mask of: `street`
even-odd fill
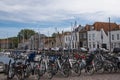
[[[120,80],[120,73],[106,73],[100,74],[102,73],[96,73],[91,76],[85,75],[87,74],[82,73],[79,77],[73,74],[70,74],[72,75],[67,78],[64,78],[61,74],[57,74],[50,80]],[[5,75],[4,74],[0,74],[0,80],[7,80]],[[34,78],[36,77],[35,76],[31,76],[26,80],[38,80]],[[47,77],[47,75],[43,75],[45,76],[41,77],[41,80],[49,80]],[[13,79],[11,80],[18,80],[15,78]]]

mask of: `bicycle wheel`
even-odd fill
[[[8,80],[13,78],[15,74],[13,66],[15,64],[12,64],[11,59],[9,60],[8,69],[7,78]]]
[[[34,74],[35,72],[35,78],[38,80],[40,80],[41,76],[40,74],[40,70],[36,68],[35,69]]]
[[[77,75],[78,76],[82,75],[81,74],[81,70],[78,63],[74,63],[73,66],[73,68],[72,68]]]
[[[25,66],[24,73],[24,77],[27,78],[31,75],[32,71],[32,67],[31,67],[30,63],[25,62]]]
[[[88,65],[86,68],[86,73],[89,75],[93,75],[94,73],[94,69],[93,65]]]
[[[52,73],[53,69],[52,64],[49,64],[49,66],[47,72],[48,79],[52,79],[53,77],[53,71]]]
[[[62,70],[64,77],[69,77],[70,73],[70,68],[69,64],[65,63],[62,65]]]

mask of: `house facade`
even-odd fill
[[[91,30],[87,32],[88,38],[88,45],[89,49],[93,49],[92,50],[95,48],[102,48],[109,49],[109,40],[108,36],[104,31],[102,28],[100,31],[95,30]]]
[[[62,30],[62,33],[60,33],[58,32],[55,38],[56,42],[56,46],[54,47],[59,48],[64,48],[65,44],[64,37],[64,32]]]
[[[111,34],[111,49],[113,50],[115,48],[120,48],[120,30],[115,30],[110,32]]]
[[[79,49],[80,47],[80,45],[79,42],[80,44],[79,40],[80,42],[79,38],[80,34],[78,33],[82,30],[83,26],[79,25],[78,27],[74,28],[72,32],[71,33],[71,49]]]
[[[19,43],[18,46],[19,49],[24,49],[37,50],[40,48],[43,48],[44,46],[43,41],[42,43],[42,38],[43,38],[47,37],[43,34],[40,34],[36,33],[35,35],[31,36],[28,40],[24,40],[24,42]]]
[[[86,26],[82,28],[79,32],[79,48],[82,47],[88,48],[88,38],[87,31],[89,31],[91,26],[92,25],[86,25]]]
[[[95,22],[90,28],[87,32],[88,38],[88,48],[90,48],[91,49],[100,47],[101,48],[105,48],[111,50],[111,45],[112,47],[111,40],[112,42],[111,38],[112,40],[112,36],[113,35],[109,36],[111,31],[112,32],[114,30],[119,30],[120,28],[118,27],[120,26],[115,23],[101,22]]]
[[[46,49],[48,49],[55,48],[56,44],[56,42],[55,37],[45,37],[47,38],[42,38],[41,42],[43,42],[45,50]]]
[[[0,39],[0,48],[3,49],[12,49],[14,47],[13,42],[12,40],[8,39]]]
[[[71,49],[71,32],[64,32],[64,45],[65,43],[64,48],[69,49]]]

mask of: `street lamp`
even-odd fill
[[[109,19],[109,39],[110,51],[111,53],[111,31],[110,20],[110,16]]]

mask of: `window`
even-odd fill
[[[95,34],[92,34],[92,37],[94,41],[95,39]]]
[[[70,37],[68,37],[69,42],[70,41]]]
[[[114,35],[112,35],[112,40],[114,40]]]
[[[117,34],[117,40],[119,40],[119,34]]]
[[[114,43],[114,47],[116,47],[116,43]]]
[[[83,32],[81,37],[82,37],[83,40]]]
[[[66,36],[66,40],[67,42],[67,38]]]
[[[87,42],[85,40],[83,43],[84,48],[85,47],[87,46]]]
[[[87,38],[87,34],[85,32],[85,38]]]
[[[82,34],[80,34],[80,39],[82,39]]]
[[[95,43],[93,41],[93,48],[95,48]]]
[[[91,34],[89,34],[89,40],[91,40]]]
[[[74,43],[72,43],[72,48],[74,48]]]
[[[89,48],[91,48],[91,42],[89,42]]]
[[[76,42],[74,45],[74,48],[76,48]]]
[[[113,48],[113,43],[111,43],[111,48]]]
[[[73,34],[73,39],[74,41],[74,37],[75,37]]]
[[[117,47],[120,47],[120,43],[118,43],[119,46]]]
[[[84,33],[83,36],[84,40],[86,37],[86,33]]]
[[[76,42],[77,40],[77,35],[75,36],[76,38]]]

